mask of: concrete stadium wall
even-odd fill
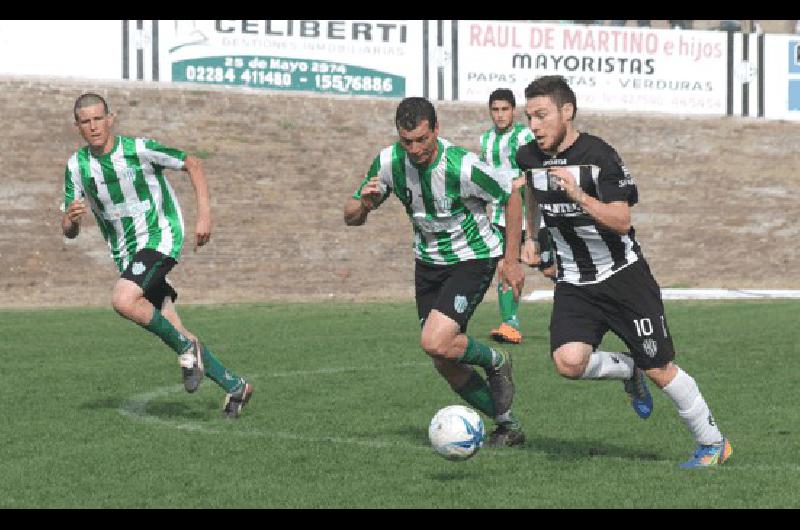
[[[4,118],[0,140],[0,307],[107,305],[117,273],[91,215],[77,240],[65,240],[60,232],[60,206],[65,161],[82,144],[70,116],[75,98],[86,90],[104,94],[117,116],[117,133],[151,137],[202,158],[211,189],[214,229],[211,244],[194,253],[190,242],[171,277],[184,303],[227,303],[267,301],[412,299],[413,268],[410,225],[399,203],[393,199],[374,213],[365,227],[345,228],[341,208],[380,149],[396,140],[393,118],[397,101],[268,92],[244,89],[117,82],[0,77],[0,105]],[[796,154],[800,124],[751,118],[707,118],[580,111],[580,101],[577,128],[603,137],[617,148],[640,188],[640,204],[633,209],[633,223],[657,279],[666,287],[799,288],[797,198],[800,187],[800,157]],[[479,134],[489,125],[487,108],[479,103],[438,102],[442,136],[477,151]],[[168,174],[182,202],[189,242],[193,239],[195,205],[190,181],[182,172]],[[526,290],[549,287],[538,274],[530,273]]]

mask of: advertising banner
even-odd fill
[[[491,91],[499,87],[511,88],[519,98],[523,98],[524,89],[534,78],[544,75],[559,74],[565,77],[576,92],[579,108],[651,111],[684,114],[725,114],[727,91],[727,33],[718,31],[687,31],[659,29],[471,20],[458,22],[458,98],[467,101],[486,101]]]
[[[764,58],[765,64],[764,73],[765,77],[764,84],[765,118],[784,119],[800,120],[800,35],[787,36],[777,35],[766,38]]]
[[[176,82],[231,85],[276,90],[298,90],[324,93],[392,97],[403,97],[408,94],[419,94],[422,90],[422,21],[294,20],[180,20],[160,22],[159,45],[162,78]]]

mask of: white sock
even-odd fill
[[[581,379],[628,379],[632,377],[634,366],[633,359],[629,356],[621,353],[613,352],[595,351],[590,356],[589,361]]]
[[[699,444],[707,445],[719,443],[723,437],[715,422],[708,406],[700,392],[695,380],[679,368],[677,374],[671,382],[662,389],[673,401],[678,409],[678,413]]]
[[[515,420],[511,414],[511,410],[509,409],[506,413],[499,415],[497,415],[494,419],[497,424],[509,423]]]

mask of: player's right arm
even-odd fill
[[[377,175],[368,180],[361,189],[359,198],[351,197],[347,200],[344,210],[344,217],[346,225],[351,226],[356,226],[364,224],[370,211],[377,207],[383,194],[380,189],[379,178]]]
[[[80,228],[80,222],[82,217],[86,214],[87,210],[86,206],[83,200],[78,199],[69,204],[62,218],[62,231],[65,237],[72,239],[78,236]]]
[[[386,183],[381,181],[385,174],[381,170],[381,155],[378,155],[374,160],[367,174],[355,194],[347,199],[344,208],[344,220],[346,225],[351,226],[356,226],[363,225],[366,221],[369,212],[376,208],[388,197],[390,190]]]
[[[75,160],[71,159],[66,168],[64,180],[64,200],[62,208],[63,213],[62,218],[62,231],[65,237],[72,239],[78,236],[80,229],[80,224],[82,217],[86,214],[87,210],[83,197],[82,185],[76,175],[77,171],[73,171],[70,166]]]

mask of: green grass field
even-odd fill
[[[689,457],[694,444],[668,397],[654,388],[655,411],[647,422],[636,418],[618,381],[568,381],[557,376],[548,357],[547,325],[550,303],[523,304],[521,315],[527,342],[510,348],[515,355],[516,413],[524,423],[529,440],[522,449],[482,450],[468,462],[449,462],[435,455],[427,443],[427,423],[438,408],[460,401],[436,374],[420,346],[414,304],[280,304],[237,306],[183,306],[182,318],[231,369],[251,379],[257,391],[242,417],[236,422],[220,418],[222,391],[208,378],[195,395],[183,393],[176,356],[157,339],[107,309],[0,310],[2,375],[2,472],[0,476],[0,507],[297,508],[700,508],[800,507],[800,414],[797,407],[800,301],[667,302],[667,313],[678,353],[677,362],[697,380],[722,429],[733,441],[734,455],[724,468],[683,471],[677,465]],[[497,319],[495,302],[484,302],[470,323],[470,334],[484,338]],[[618,348],[619,342],[609,336],[604,347]]]

